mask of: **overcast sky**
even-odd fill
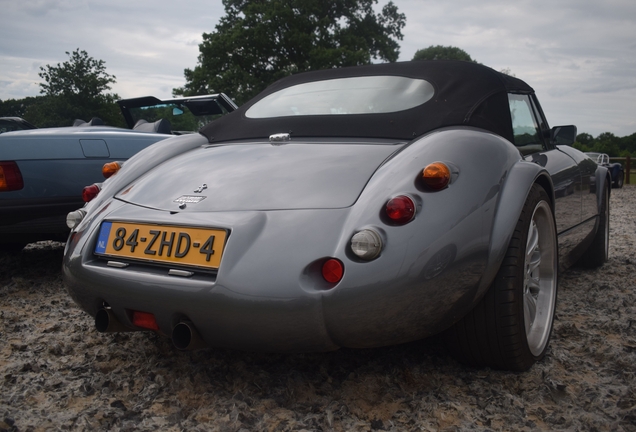
[[[636,0],[445,0],[393,0],[398,8],[407,18],[399,60],[410,60],[417,49],[435,45],[459,46],[479,62],[498,70],[507,69],[530,84],[535,90],[551,125],[577,124],[579,131],[596,135],[608,131],[622,137],[636,132]],[[108,73],[116,76],[117,82],[112,89],[122,98],[150,95],[170,98],[172,89],[184,85],[183,69],[195,67],[203,32],[213,32],[224,9],[221,1],[111,0],[0,0],[3,9],[0,22],[0,100],[39,95],[39,66],[58,64],[68,59],[65,52],[80,48],[96,59],[104,60]],[[388,1],[379,0],[378,9]]]

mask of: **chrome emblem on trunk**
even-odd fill
[[[200,202],[206,198],[206,196],[202,196],[198,195],[199,196],[188,195],[184,195],[174,200],[173,202],[181,204],[195,204]]]
[[[207,184],[204,183],[196,189],[195,188],[194,193],[200,193],[205,189],[207,189]]]

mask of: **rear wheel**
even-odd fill
[[[609,200],[609,186],[604,188],[601,206],[601,211],[599,217],[599,224],[593,242],[585,252],[579,262],[583,267],[592,268],[600,267],[602,265],[608,260],[609,250],[609,219],[610,215]]]
[[[503,263],[491,287],[478,305],[446,333],[449,349],[460,362],[478,366],[487,366],[499,369],[522,371],[529,369],[534,363],[544,357],[550,337],[556,304],[558,263],[556,229],[552,210],[547,193],[538,185],[534,185],[531,189],[510,241]]]

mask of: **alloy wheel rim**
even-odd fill
[[[551,329],[556,298],[557,278],[557,266],[556,235],[552,217],[551,208],[547,202],[541,200],[534,209],[529,229],[525,250],[523,300],[525,330],[529,349],[534,356],[541,355],[547,344]]]

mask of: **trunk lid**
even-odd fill
[[[383,161],[403,145],[393,143],[289,143],[282,145],[246,143],[203,146],[167,161],[139,178],[117,196],[121,200],[146,207],[174,211],[215,211],[271,210],[344,208],[353,204],[374,172]]]

